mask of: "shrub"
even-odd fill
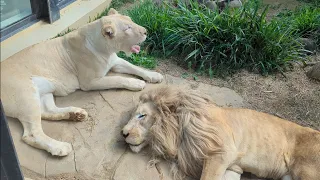
[[[226,9],[221,13],[210,10],[191,2],[190,7],[180,2],[177,8],[166,3],[161,6],[156,6],[150,1],[145,1],[128,11],[129,16],[137,23],[147,28],[149,35],[145,44],[144,44],[151,54],[158,55],[162,53],[165,56],[176,56],[183,57],[180,62],[185,66],[201,72],[207,72],[210,76],[219,75],[228,75],[244,68],[253,71],[257,71],[263,74],[267,74],[273,72],[278,71],[282,72],[290,67],[290,62],[294,60],[300,60],[301,45],[297,42],[291,27],[281,21],[274,19],[269,22],[266,21],[267,8],[262,11],[262,13],[258,13],[260,3],[254,2],[246,3],[243,7],[234,10]]]
[[[317,43],[317,46],[320,47],[320,8],[316,7],[308,6],[301,6],[303,7],[299,7],[294,10],[287,10],[278,14],[279,21],[285,21],[289,26],[289,23],[292,27],[294,32],[295,33],[299,36],[305,38],[310,38],[314,39]]]

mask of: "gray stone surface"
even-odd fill
[[[72,143],[73,150],[68,156],[60,158],[51,156],[44,151],[36,149],[24,143],[21,139],[23,130],[19,121],[15,119],[9,118],[9,125],[13,138],[21,165],[39,175],[39,179],[67,173],[76,174],[84,173],[89,177],[93,179],[134,180],[163,180],[170,179],[169,170],[167,163],[160,163],[159,168],[152,167],[147,170],[147,163],[150,158],[147,154],[142,153],[138,154],[131,153],[124,142],[120,134],[121,129],[129,119],[131,109],[137,101],[141,92],[133,92],[126,90],[107,90],[105,91],[96,91],[86,92],[78,91],[65,97],[56,97],[56,104],[60,107],[71,106],[75,106],[83,108],[87,110],[89,114],[89,119],[84,122],[56,121],[42,121],[44,132],[49,136],[59,140]],[[243,106],[243,99],[233,91],[226,88],[222,88],[170,76],[166,75],[166,80],[161,84],[172,84],[180,86],[188,86],[209,95],[218,105],[225,106],[234,106],[239,107]],[[158,87],[158,84],[147,84],[147,87],[142,92]]]

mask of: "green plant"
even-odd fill
[[[286,23],[284,24],[289,24],[292,26],[294,33],[296,33],[298,37],[309,38],[314,39],[317,43],[318,46],[320,46],[320,8],[318,7],[306,6],[301,6],[303,7],[299,7],[294,10],[287,10],[278,14],[279,19],[280,20]]]
[[[68,28],[66,31],[59,33],[54,37],[52,38],[55,38],[64,36],[64,35],[69,33],[73,31],[74,30],[76,29],[70,28],[72,29]]]
[[[94,20],[100,19],[102,16],[106,16],[108,13],[111,7],[112,8],[113,8],[117,10],[122,6],[126,4],[127,3],[132,3],[136,0],[112,0],[109,7],[107,8],[102,12],[95,17],[94,17],[93,21]]]
[[[157,55],[161,54],[165,56],[179,56],[181,60],[180,63],[186,67],[194,69],[199,72],[207,72],[210,76],[219,75],[226,75],[234,73],[243,68],[253,71],[257,71],[263,74],[267,74],[275,71],[282,72],[289,68],[291,61],[301,59],[300,53],[301,47],[293,33],[292,28],[281,22],[274,19],[269,22],[266,21],[267,8],[264,9],[262,13],[258,12],[260,5],[259,1],[252,1],[246,4],[241,8],[233,10],[227,8],[221,13],[207,9],[197,3],[191,2],[189,6],[180,2],[177,7],[165,3],[161,6],[156,6],[150,1],[145,1],[128,12],[129,16],[137,23],[147,28],[149,33],[149,37],[144,45],[148,49],[151,54]]]
[[[154,57],[147,55],[148,54],[144,51],[142,51],[138,54],[133,54],[130,56],[129,57],[124,54],[126,53],[121,52],[117,54],[120,57],[135,65],[143,67],[149,69],[153,69],[157,66],[156,61]]]
[[[318,0],[297,0],[308,4],[310,4],[312,6],[316,7],[320,7],[320,1]]]

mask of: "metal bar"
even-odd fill
[[[21,171],[19,162],[13,142],[9,128],[7,122],[4,112],[1,100],[0,98],[0,105],[1,103],[0,109],[1,129],[1,143],[0,141],[1,147],[1,155],[0,159],[1,165],[1,180],[22,180],[24,179]]]

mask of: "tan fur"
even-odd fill
[[[218,107],[206,97],[197,92],[170,87],[163,87],[151,91],[145,94],[141,95],[139,104],[133,118],[129,122],[123,129],[126,141],[135,152],[139,152],[148,143],[154,155],[162,157],[173,162],[174,166],[178,168],[176,179],[184,179],[184,174],[202,180],[240,179],[240,176],[235,178],[226,177],[226,171],[232,171],[240,174],[244,171],[250,172],[261,177],[278,178],[300,180],[318,180],[320,176],[320,135],[318,131],[307,128],[265,113],[247,109],[227,108]],[[141,131],[140,137],[131,138],[131,131]],[[143,119],[136,120],[137,114],[146,114]],[[143,146],[138,144],[144,142]],[[140,140],[135,142],[136,138]]]
[[[86,111],[80,108],[74,107],[59,108],[55,106],[53,95],[60,96],[65,96],[79,89],[86,91],[91,90],[102,90],[114,88],[123,88],[136,91],[145,88],[145,81],[133,78],[129,78],[121,76],[105,76],[110,70],[119,73],[133,74],[141,77],[146,81],[154,83],[161,82],[163,78],[161,74],[154,72],[148,71],[133,65],[117,56],[116,52],[123,51],[130,55],[133,48],[144,41],[146,38],[146,29],[136,24],[127,16],[121,15],[115,10],[111,8],[109,15],[88,24],[64,36],[43,42],[24,49],[1,63],[1,97],[6,115],[11,117],[18,118],[24,127],[23,140],[30,145],[48,151],[53,155],[66,156],[72,149],[71,144],[57,141],[45,135],[41,126],[41,119],[54,120],[59,120],[66,119],[79,121],[86,120],[88,115]]]

